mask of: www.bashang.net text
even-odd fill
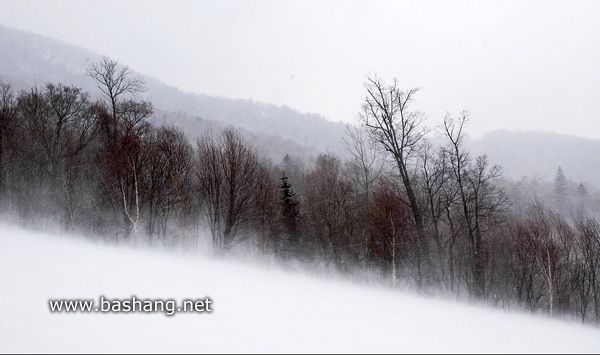
[[[162,299],[140,299],[134,296],[127,299],[110,299],[100,296],[97,304],[93,299],[80,300],[82,299],[69,299],[49,300],[49,304],[50,312],[54,313],[59,312],[71,313],[75,312],[88,313],[96,312],[103,313],[163,313],[169,316],[182,312],[185,313],[212,313],[212,300],[208,297],[200,299],[185,299],[179,304],[173,299],[164,300]]]

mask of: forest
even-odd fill
[[[486,155],[473,156],[464,143],[470,113],[447,114],[441,126],[427,128],[425,115],[411,108],[419,90],[401,88],[396,80],[389,83],[374,75],[364,81],[364,98],[358,126],[349,125],[343,142],[348,159],[325,152],[308,161],[290,152],[276,163],[262,154],[232,126],[221,131],[207,130],[193,140],[177,126],[149,123],[154,111],[152,102],[141,95],[145,90],[145,79],[111,58],[105,57],[89,65],[86,74],[96,82],[100,99],[77,87],[54,82],[16,92],[8,82],[0,81],[0,204],[4,217],[28,228],[59,228],[62,233],[82,234],[105,242],[175,246],[193,250],[206,244],[215,255],[249,254],[290,266],[336,272],[351,278],[366,274],[393,288],[410,287],[424,294],[441,294],[510,309],[521,309],[598,324],[600,318],[600,197],[583,184],[569,180],[559,166],[552,184],[526,177],[516,181],[502,177],[502,168],[489,161]]]

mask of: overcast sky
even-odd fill
[[[85,47],[118,60],[135,70],[187,91],[287,105],[303,112],[317,112],[334,121],[354,122],[365,94],[363,84],[366,75],[376,74],[386,81],[397,78],[402,88],[420,88],[414,107],[426,113],[430,127],[439,124],[446,112],[457,114],[464,109],[472,113],[468,133],[476,137],[487,131],[500,128],[559,132],[600,139],[600,1],[348,1],[254,1],[116,1],[0,0],[0,24],[41,34]]]

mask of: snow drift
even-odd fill
[[[411,294],[372,287],[368,288],[341,281],[261,268],[247,263],[219,261],[207,257],[103,245],[89,241],[26,231],[14,227],[0,226],[0,352],[196,352],[340,352],[451,353],[498,352],[573,353],[600,353],[600,328],[525,314],[506,312],[416,296]],[[212,299],[212,313],[179,313],[169,316],[162,313],[83,313],[49,312],[50,299],[97,299],[101,296],[110,299],[126,299],[135,296],[141,299],[173,299],[179,303],[184,299]]]

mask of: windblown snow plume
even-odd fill
[[[0,352],[80,352],[219,352],[323,352],[466,353],[481,352],[600,353],[600,329],[526,314],[517,314],[414,296],[402,292],[359,286],[344,282],[261,268],[253,265],[215,260],[206,257],[120,247],[26,231],[12,227],[0,226]],[[90,311],[67,312],[64,308],[69,300],[93,301]],[[184,300],[190,300],[189,306],[196,307],[192,312],[181,312]],[[137,311],[131,311],[132,301],[138,301]],[[50,311],[62,302],[62,311]]]

